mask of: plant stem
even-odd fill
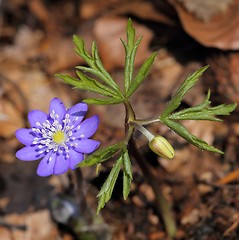
[[[126,113],[125,122],[125,129],[126,137],[125,141],[126,145],[127,145],[129,141],[132,136],[134,129],[134,128],[131,124],[130,126],[130,122],[134,121],[135,117],[135,115],[132,107],[129,101],[128,100],[124,102],[125,109]]]
[[[129,101],[125,101],[127,102],[124,102],[126,113],[125,121],[126,143],[130,144],[129,145],[128,148],[130,152],[130,153],[135,159],[140,167],[143,174],[150,184],[155,195],[156,201],[156,205],[159,212],[160,212],[164,222],[166,230],[169,236],[170,237],[174,237],[174,236],[176,232],[176,225],[175,220],[173,214],[171,210],[171,207],[161,192],[159,188],[159,184],[158,179],[154,172],[150,167],[142,156],[138,151],[132,136],[134,129],[134,124],[129,124],[134,122],[138,125],[135,121],[135,115],[132,107]],[[140,130],[142,130],[141,127]]]
[[[149,124],[161,122],[159,118],[158,119],[154,119],[146,120],[136,119],[132,121],[134,123],[140,125],[149,125]]]
[[[146,179],[147,179],[149,184],[150,184],[155,195],[156,201],[156,206],[159,211],[160,212],[164,222],[166,230],[169,236],[169,237],[173,238],[175,236],[176,230],[176,225],[174,217],[169,202],[168,202],[160,191],[158,179],[154,172],[151,168],[150,166],[141,155],[136,148],[134,140],[131,138],[129,142],[129,150],[131,154],[132,155],[133,155],[143,174]]]
[[[141,125],[139,125],[134,122],[133,123],[132,125],[145,136],[148,140],[150,142],[155,136],[145,128]]]

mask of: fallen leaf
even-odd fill
[[[176,0],[170,0],[171,4],[175,8],[177,12],[182,25],[185,31],[197,41],[203,45],[209,47],[213,47],[225,50],[238,50],[239,48],[239,4],[239,0],[234,0],[231,5],[221,13],[218,14],[211,18],[208,22],[204,22],[197,17],[194,13],[188,11],[181,3]],[[207,7],[204,5],[206,10]]]
[[[55,239],[59,237],[59,234],[57,228],[53,222],[52,221],[48,210],[43,210],[36,212],[32,213],[16,214],[10,214],[3,218],[3,221],[7,224],[13,226],[12,230],[8,229],[5,228],[7,227],[0,227],[0,234],[2,239],[6,240],[10,240],[14,239],[19,240],[46,240]],[[23,229],[25,225],[26,229]]]
[[[21,113],[18,111],[16,111],[15,105],[12,103],[4,99],[1,99],[0,104],[0,136],[7,138],[11,137],[15,132],[18,128],[24,127],[24,121],[23,121]]]
[[[167,10],[167,6],[166,8],[167,3],[159,3],[160,6],[157,8],[153,1],[138,0],[136,1],[128,1],[115,8],[111,13],[112,14],[119,15],[124,14],[128,14],[136,16],[141,19],[154,21],[157,22],[168,25],[173,25],[175,24],[174,20],[171,19],[170,16],[169,12]]]
[[[208,79],[205,82],[208,86],[213,91],[219,92],[220,96],[223,96],[229,103],[233,103],[234,102],[239,103],[239,67],[238,69],[239,61],[239,56],[238,52],[233,51],[235,52],[224,53],[220,53],[213,56],[208,59],[208,64],[211,66],[205,74],[205,79]],[[224,100],[220,100],[221,104]],[[215,82],[216,79],[216,84]]]
[[[195,1],[187,0],[176,0],[181,3],[182,3],[185,8],[188,12],[193,13],[193,15],[204,22],[207,22],[211,20],[215,15],[223,13],[230,5],[233,1],[234,0],[212,0],[208,1],[202,0],[193,0]]]
[[[124,41],[126,38],[125,34],[125,30],[127,23],[127,19],[118,17],[104,17],[97,19],[94,25],[93,31],[102,61],[106,69],[110,71],[114,68],[120,67],[124,67],[125,55],[124,48],[120,40],[121,37]],[[134,26],[136,30],[136,39],[143,35],[141,43],[138,48],[135,61],[135,66],[137,66],[143,62],[150,54],[149,45],[152,39],[153,35],[152,31],[143,25],[138,24],[134,22]]]

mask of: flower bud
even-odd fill
[[[164,137],[160,136],[156,136],[149,142],[149,146],[152,151],[158,155],[164,158],[168,159],[172,159],[174,156],[174,150],[173,148],[168,141]]]

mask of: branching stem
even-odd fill
[[[131,138],[129,142],[129,148],[130,154],[134,157],[142,172],[144,176],[152,188],[153,191],[155,195],[156,201],[156,206],[161,215],[165,225],[166,230],[169,236],[170,237],[174,237],[176,232],[176,225],[174,217],[169,203],[162,193],[159,187],[159,182],[157,177],[154,172],[149,165],[138,151],[135,145],[135,141]]]
[[[132,136],[135,127],[144,134],[146,134],[150,139],[152,134],[145,129],[142,125],[143,121],[141,121],[141,125],[135,118],[135,115],[132,107],[129,101],[127,101],[124,103],[126,111],[125,125],[126,137],[126,142],[128,143],[128,147],[130,154],[134,157],[142,172],[144,176],[152,188],[155,195],[156,201],[156,206],[162,217],[165,225],[166,230],[169,236],[170,237],[174,237],[176,230],[176,225],[175,221],[170,205],[163,195],[160,190],[159,185],[158,179],[154,172],[149,165],[138,151]],[[145,121],[146,124],[150,124]]]

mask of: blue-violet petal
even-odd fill
[[[60,121],[64,118],[66,111],[66,109],[63,102],[59,99],[57,98],[53,98],[50,103],[49,112],[50,115],[53,112],[59,116],[59,121]]]
[[[95,140],[89,139],[84,139],[80,140],[76,140],[75,143],[78,145],[75,148],[76,151],[79,152],[83,153],[88,154],[96,150],[100,144],[100,142]]]
[[[64,156],[63,154],[59,154],[59,156],[57,153],[56,162],[54,168],[54,174],[57,175],[65,173],[68,169],[69,165],[69,159]]]
[[[25,145],[29,145],[32,144],[32,143],[34,139],[35,135],[32,131],[32,129],[21,128],[21,129],[16,130],[16,134],[15,132],[16,137],[21,143]]]
[[[44,177],[52,175],[54,171],[54,169],[56,158],[56,153],[49,152],[40,162],[37,169],[37,174],[40,176]]]
[[[81,153],[74,151],[76,150],[70,149],[69,153],[70,157],[70,163],[69,168],[73,170],[76,168],[76,165],[84,160],[84,155]]]
[[[29,122],[31,127],[40,127],[35,123],[39,123],[41,124],[46,121],[47,117],[47,114],[39,110],[33,110],[29,112],[28,117]]]
[[[97,115],[95,115],[85,120],[81,123],[79,124],[78,129],[76,127],[76,129],[73,130],[74,137],[79,138],[88,138],[92,136],[96,131],[99,125],[99,119]],[[76,133],[75,131],[77,129]]]
[[[67,110],[67,114],[71,115],[70,116],[71,123],[75,126],[76,126],[81,122],[85,115],[88,109],[88,105],[85,103],[78,103]]]
[[[39,149],[37,145],[33,146],[27,146],[21,149],[16,152],[16,157],[21,160],[28,161],[29,161],[37,160],[41,158],[46,154],[42,153],[39,153]]]

